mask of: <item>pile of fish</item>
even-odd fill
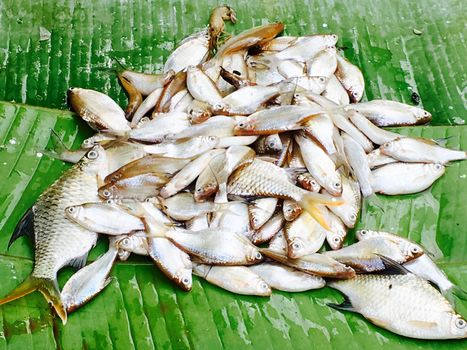
[[[224,31],[224,21],[236,21],[235,13],[230,7],[222,6],[212,11],[209,28],[185,38],[168,58],[161,74],[148,74],[122,69],[117,76],[130,99],[125,110],[104,93],[73,87],[68,92],[70,107],[98,133],[84,141],[81,151],[61,150],[55,156],[77,163],[43,193],[17,226],[9,244],[22,235],[29,235],[35,243],[35,264],[32,275],[0,302],[4,304],[36,290],[41,291],[65,323],[68,314],[100,292],[109,282],[109,273],[116,259],[125,260],[132,254],[147,255],[168,278],[185,291],[191,290],[193,274],[233,293],[263,296],[270,296],[273,289],[295,292],[321,288],[327,285],[344,293],[347,298],[343,304],[330,306],[360,313],[374,324],[408,337],[431,339],[463,338],[467,337],[467,324],[443,295],[427,281],[433,281],[444,294],[456,288],[418,245],[395,234],[365,230],[357,231],[358,243],[342,247],[348,231],[355,226],[361,210],[362,197],[376,197],[375,193],[390,195],[414,193],[427,189],[443,174],[447,163],[467,158],[464,151],[446,149],[432,140],[407,137],[381,127],[424,124],[431,120],[430,113],[414,106],[387,100],[360,101],[364,92],[364,79],[360,70],[336,50],[337,35],[323,34],[298,37],[278,35],[285,29],[282,23],[266,24],[229,37]],[[96,243],[99,234],[109,237],[109,251],[87,266],[87,254]],[[59,292],[56,280],[57,272],[67,264],[80,268]],[[326,240],[330,250],[322,249]]]

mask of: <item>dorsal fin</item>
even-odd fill
[[[13,243],[17,239],[22,236],[28,236],[34,244],[35,239],[34,230],[34,211],[32,206],[23,216],[20,221],[15,228],[14,232],[13,232],[8,244],[8,250]]]

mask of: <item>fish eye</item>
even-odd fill
[[[255,254],[255,258],[258,260],[262,259],[262,256],[260,252],[258,252]]]
[[[429,112],[425,111],[423,113],[424,116],[429,116]]]
[[[340,243],[341,241],[340,237],[336,236],[334,237],[333,237],[332,241],[335,243]]]
[[[88,152],[87,157],[87,158],[92,160],[97,158],[98,156],[98,152],[94,150],[92,150]]]
[[[130,242],[129,238],[124,238],[121,242],[121,243],[123,246],[127,246],[128,247],[130,243]]]
[[[263,290],[267,290],[269,289],[269,285],[263,281],[263,282],[260,283],[260,288]]]
[[[440,164],[435,164],[435,168],[436,170],[440,170],[444,167]]]
[[[361,234],[363,236],[368,234],[368,231],[366,230],[361,230],[360,232],[360,236]]]
[[[185,277],[181,280],[182,284],[187,285],[191,282],[190,281],[188,277]]]
[[[246,124],[247,123],[242,122],[238,124],[238,127],[241,128],[245,128]]]
[[[418,254],[420,251],[420,249],[416,246],[412,246],[410,250],[412,254]]]
[[[66,210],[70,213],[74,213],[75,211],[75,207],[71,206],[72,207],[67,207]]]
[[[111,196],[111,192],[109,190],[105,189],[106,190],[102,191],[102,195],[107,198]]]
[[[341,188],[341,184],[336,182],[335,184],[334,182],[334,187],[337,188]]]
[[[357,97],[358,96],[358,92],[357,91],[353,91],[352,94],[352,96]]]
[[[335,40],[339,39],[338,38],[337,35],[333,34],[330,36]]]
[[[352,213],[352,214],[349,215],[349,219],[353,221],[354,220],[356,220],[356,215]]]
[[[299,250],[301,247],[301,245],[297,242],[296,242],[292,244],[292,248],[295,250]]]
[[[215,142],[216,138],[215,136],[211,136],[210,135],[209,140],[213,142],[214,140]]]
[[[464,319],[460,318],[458,318],[457,320],[456,318],[455,324],[457,328],[462,329],[466,327],[467,323]]]
[[[323,77],[319,77],[319,81],[323,83],[327,80]]]

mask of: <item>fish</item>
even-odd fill
[[[315,108],[307,106],[297,106],[292,105],[288,106],[281,106],[263,110],[253,113],[244,120],[237,123],[234,129],[234,135],[266,135],[293,130],[301,129],[306,122],[322,112],[322,108]]]
[[[337,54],[335,46],[330,46],[319,52],[319,53],[312,57],[312,59],[306,62],[307,70],[307,75],[312,76],[323,76],[327,80],[336,73],[337,65]]]
[[[364,229],[356,232],[356,238],[359,240],[364,240],[376,237],[380,237],[391,241],[399,245],[400,249],[403,251],[419,255],[419,256],[414,259],[407,261],[403,266],[412,273],[427,280],[432,282],[437,285],[443,294],[447,294],[452,291],[456,291],[457,287],[448,279],[444,273],[433,261],[426,253],[421,255],[420,252],[424,253],[424,249],[419,245],[406,238],[384,231],[377,231]]]
[[[132,116],[141,104],[143,100],[142,96],[139,90],[127,79],[120,74],[118,77],[121,84],[125,91],[128,96],[128,102],[127,106],[125,110],[125,116],[127,120],[131,120]]]
[[[349,95],[335,75],[332,75],[329,79],[327,83],[326,87],[322,94],[322,96],[339,105],[343,105],[344,106],[350,104],[350,100]]]
[[[273,164],[256,159],[253,162],[243,165],[236,169],[230,177],[227,187],[227,191],[231,196],[251,198],[254,197],[275,197],[285,199],[293,199],[304,209],[310,213],[323,227],[328,227],[326,222],[316,204],[338,205],[342,203],[338,198],[327,196],[304,190],[294,185],[285,171]]]
[[[303,272],[286,266],[271,262],[264,262],[260,264],[249,266],[248,268],[263,279],[271,288],[287,292],[301,292],[314,289],[319,289],[324,287],[326,283],[322,277]]]
[[[153,110],[152,115],[152,119],[159,113],[164,112],[168,112],[172,98],[176,96],[179,92],[185,90],[186,86],[187,74],[185,70],[184,70],[175,74],[172,80],[166,85],[165,85],[159,98]]]
[[[308,213],[304,212],[298,218],[291,222],[286,222],[284,230],[285,236],[287,243],[287,254],[290,258],[295,259],[302,257],[306,255],[316,253],[322,246],[326,237],[325,231],[321,227]]]
[[[157,173],[143,173],[143,174],[121,179],[107,183],[100,187],[98,191],[100,197],[105,200],[110,199],[120,199],[125,198],[129,199],[144,200],[147,198],[157,196],[161,187],[167,183],[169,179],[165,174]]]
[[[82,268],[72,275],[72,276],[65,284],[60,294],[60,297],[68,314],[74,311],[89,301],[102,291],[112,280],[112,278],[108,277],[115,261],[117,257],[118,250],[109,245],[109,249],[107,252],[90,264]]]
[[[397,160],[391,157],[385,155],[381,152],[381,148],[378,148],[367,154],[368,163],[371,169],[373,169],[386,164],[394,163],[398,162]]]
[[[352,110],[347,113],[347,116],[354,125],[367,137],[374,143],[378,145],[382,145],[389,142],[405,136],[396,133],[385,130],[376,126],[364,116],[356,111]]]
[[[215,8],[211,11],[209,22],[209,26],[210,46],[211,49],[216,49],[220,37],[224,32],[225,24],[223,22],[227,20],[235,24],[237,19],[235,10],[231,7],[226,5],[222,5]]]
[[[119,207],[120,206],[103,203],[85,203],[80,205],[75,205],[65,208],[65,213],[66,217],[91,231],[111,235],[117,235],[126,234],[131,232],[145,229],[144,225],[140,218],[132,215]]]
[[[130,127],[125,117],[125,114],[118,104],[108,96],[100,92],[88,89],[76,88],[70,88],[67,93],[70,106],[83,120],[87,122],[90,127],[97,131],[116,132],[122,132],[129,131]]]
[[[235,121],[233,118],[224,116],[214,116],[199,124],[195,124],[181,131],[167,135],[166,138],[168,140],[176,140],[186,138],[191,138],[201,136],[209,136],[226,137],[233,136],[233,130],[235,125]]]
[[[81,147],[83,149],[88,150],[98,144],[104,146],[111,142],[116,140],[116,136],[105,133],[96,133],[96,134],[88,138],[87,138],[82,142]]]
[[[352,138],[348,134],[343,134],[342,137],[344,144],[344,148],[347,159],[351,167],[354,177],[357,179],[360,186],[360,189],[364,197],[368,197],[374,194],[374,190],[372,185],[373,177],[373,173],[370,168],[366,154],[362,147]]]
[[[334,46],[337,42],[338,36],[334,34],[322,34],[316,35],[307,36],[299,38],[296,42],[285,49],[275,54],[275,58],[281,60],[288,59],[292,59],[299,60],[303,62],[306,62],[314,57],[327,47]]]
[[[251,234],[251,230],[248,213],[248,204],[241,202],[234,202],[227,207],[228,208],[223,208],[212,213],[211,220],[209,226],[211,228],[227,229],[239,234],[241,234],[249,238]]]
[[[391,140],[381,145],[381,153],[385,155],[393,158],[399,161],[421,163],[432,163],[445,164],[452,161],[461,160],[465,160],[467,157],[467,153],[464,151],[447,149],[438,145],[435,141],[421,138],[412,138],[404,137]]]
[[[327,209],[327,207],[323,207],[325,208],[321,208],[329,224],[329,229],[325,229],[326,240],[331,248],[331,249],[336,250],[341,249],[343,245],[345,239],[347,235],[347,229],[339,217]]]
[[[299,217],[302,211],[302,209],[295,201],[287,199],[283,201],[283,206],[282,204],[284,219],[287,221],[293,221]]]
[[[203,263],[215,265],[249,265],[262,261],[263,257],[258,248],[251,243],[247,238],[240,234],[223,229],[208,229],[197,231],[190,231],[179,228],[171,228],[155,222],[147,228],[150,236],[170,239],[175,245],[192,256],[196,256]]]
[[[338,172],[333,161],[325,151],[302,132],[295,134],[294,139],[298,145],[307,169],[314,179],[329,193],[333,196],[340,196],[342,192],[342,185],[341,176]]]
[[[164,74],[170,71],[177,73],[184,70],[190,66],[196,66],[206,61],[209,54],[209,45],[210,37],[207,29],[202,30],[202,31],[195,33],[181,41],[176,48],[167,59],[164,65],[163,70]]]
[[[253,244],[258,245],[262,244],[268,241],[280,230],[281,230],[285,222],[285,220],[281,210],[277,210],[273,216],[263,225],[257,230],[252,233],[250,239]]]
[[[210,105],[214,106],[222,100],[222,96],[219,91],[215,83],[198,67],[194,66],[190,66],[187,70],[187,78],[186,82],[188,91],[196,100],[207,103]]]
[[[327,114],[321,114],[307,122],[305,124],[304,132],[319,142],[319,143],[324,149],[328,155],[332,155],[337,152],[333,139],[334,124],[330,118]]]
[[[188,159],[171,158],[167,157],[161,157],[157,155],[147,155],[143,157],[128,163],[106,176],[105,183],[115,182],[116,181],[125,178],[129,178],[147,173],[174,174],[180,170],[190,162]]]
[[[386,267],[385,263],[382,257],[389,258],[397,263],[402,264],[421,256],[423,254],[423,250],[415,249],[415,253],[411,250],[401,250],[398,244],[382,237],[375,237],[363,240],[338,250],[324,252],[323,254],[332,258],[344,264],[352,267],[358,273],[367,273],[384,270]]]
[[[279,134],[273,134],[269,135],[266,135],[260,136],[256,142],[255,141],[254,147],[257,153],[261,154],[276,153],[281,151],[283,147]]]
[[[118,249],[126,251],[133,254],[146,256],[149,255],[148,241],[147,241],[145,232],[139,231],[133,234],[129,235],[124,235],[120,236],[115,240],[115,244]]]
[[[214,105],[213,109],[215,113],[225,115],[249,115],[261,109],[267,102],[280,94],[283,90],[282,86],[268,86],[255,85],[251,86],[246,86],[239,89],[222,98],[218,103]]]
[[[176,93],[171,99],[168,107],[168,111],[174,111],[187,112],[188,109],[193,100],[193,98],[187,89],[182,89]]]
[[[143,146],[145,152],[152,154],[157,154],[164,157],[168,157],[186,159],[193,158],[216,147],[219,142],[219,138],[215,136],[200,136],[186,140],[182,140],[175,142],[166,142],[154,145],[149,145]]]
[[[445,168],[442,164],[408,163],[393,163],[382,166],[371,171],[371,185],[374,192],[389,195],[393,195],[408,194],[420,192],[428,188],[440,177],[444,174]],[[404,173],[403,177],[399,176]]]
[[[160,198],[160,204],[163,211],[170,217],[176,220],[184,221],[189,220],[196,216],[216,211],[227,207],[232,204],[232,202],[226,203],[216,203],[208,201],[202,202],[196,202],[193,195],[185,192],[186,193],[180,193],[168,198]]]
[[[197,231],[209,228],[210,226],[209,218],[208,215],[210,214],[201,214],[185,222],[185,226],[187,230],[193,231]],[[219,212],[215,212],[214,215],[215,215]],[[212,226],[217,227],[217,224]],[[210,221],[212,222],[214,219]]]
[[[129,70],[124,70],[119,73],[119,77],[120,76],[128,81],[144,96],[148,96],[155,90],[163,87],[167,84],[174,78],[175,72],[172,70],[168,70],[167,72],[160,74],[152,74],[137,72]]]
[[[194,194],[194,198],[196,202],[203,202],[207,200],[218,192],[220,184],[218,178],[218,174],[222,172],[226,162],[225,153],[223,153],[211,159],[204,169],[200,174],[197,179],[195,186]]]
[[[170,112],[158,114],[156,118],[149,121],[137,128],[135,128],[128,132],[128,138],[131,140],[135,140],[140,142],[153,143],[159,143],[167,141],[169,135],[181,132],[190,127],[191,125],[189,118],[189,114],[182,112]]]
[[[341,196],[344,202],[341,206],[330,206],[329,208],[335,215],[339,217],[348,228],[353,228],[355,225],[357,220],[361,205],[361,196],[360,187],[358,182],[350,178],[341,175],[342,183],[342,192]]]
[[[363,75],[359,68],[351,63],[345,58],[339,55],[336,55],[337,61],[337,67],[335,75],[349,95],[351,101],[355,103],[360,101],[363,97],[365,86]]]
[[[84,202],[94,202],[99,200],[97,195],[98,179],[103,179],[107,172],[107,162],[105,150],[100,146],[94,146],[80,161],[71,168],[63,173],[61,177],[43,192],[27,214],[31,230],[28,234],[34,236],[35,248],[34,268],[32,272],[25,280],[6,296],[0,299],[0,306],[37,290],[41,292],[47,301],[51,303],[64,325],[67,320],[67,313],[65,305],[61,299],[56,278],[58,272],[62,267],[70,265],[80,268],[85,264],[88,252],[95,245],[98,235],[69,220],[64,213],[66,207]],[[26,233],[16,230],[10,240],[10,245],[21,235]]]
[[[228,39],[218,50],[214,59],[222,58],[228,55],[239,51],[243,51],[249,48],[257,45],[261,45],[267,42],[282,32],[284,28],[284,24],[279,22],[280,23],[272,23],[256,27],[254,27]]]
[[[312,176],[310,173],[306,172],[297,176],[297,183],[303,188],[308,191],[314,192],[318,192],[321,190],[321,186],[318,183]]]
[[[195,264],[193,270],[194,274],[205,279],[209,282],[231,292],[236,294],[262,296],[270,296],[272,293],[270,286],[254,272],[244,266],[212,266],[201,264]]]
[[[303,256],[297,259],[291,259],[286,255],[278,251],[267,248],[259,249],[263,255],[285,265],[307,273],[323,277],[340,279],[355,278],[355,271],[350,267],[344,265],[331,258],[321,254],[316,253]]]
[[[161,87],[152,91],[142,102],[136,110],[133,115],[130,126],[134,128],[139,125],[144,116],[156,106],[161,97],[164,89]]]
[[[341,304],[327,304],[339,310],[356,312],[361,314],[372,323],[402,336],[419,339],[456,339],[467,338],[467,322],[459,315],[455,311],[446,299],[433,287],[425,280],[411,273],[399,265],[388,260],[386,274],[364,274],[358,275],[352,279],[327,281],[327,285],[342,292],[345,296],[345,301]]]
[[[284,255],[287,255],[287,242],[285,236],[284,230],[282,229],[275,234],[269,242],[268,247],[268,249],[279,252],[280,253]]]
[[[278,202],[278,198],[270,197],[264,198],[259,198],[251,202],[248,206],[248,210],[249,214],[250,224],[253,230],[257,230],[261,227],[271,218],[275,211]]]
[[[224,152],[226,150],[219,149],[215,149],[203,153],[196,158],[190,162],[171,178],[168,183],[164,185],[160,191],[160,196],[163,198],[167,198],[174,195],[186,187],[196,179],[203,170],[208,162],[209,163],[211,159]]]
[[[387,100],[373,100],[371,101],[358,103],[349,105],[344,107],[345,112],[351,110],[359,112],[377,126],[381,127],[388,126],[397,126],[418,125],[428,123],[432,117],[430,113],[422,109],[398,102]]]

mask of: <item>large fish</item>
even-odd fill
[[[420,339],[454,339],[467,338],[467,322],[459,315],[455,311],[449,303],[438,291],[422,278],[410,273],[401,266],[386,258],[387,274],[368,274],[358,275],[352,279],[328,281],[327,285],[340,291],[345,294],[346,300],[340,305],[330,304],[333,308],[359,313],[376,325],[403,336]]]
[[[34,237],[35,245],[35,262],[33,272],[16,288],[0,301],[0,305],[17,299],[36,290],[40,291],[52,305],[64,323],[66,323],[67,317],[65,306],[61,299],[56,279],[57,273],[62,267],[70,265],[80,268],[86,263],[88,253],[95,244],[97,239],[97,234],[68,219],[65,214],[65,208],[85,202],[98,202],[99,198],[97,193],[98,179],[103,179],[107,174],[107,164],[106,153],[101,146],[94,146],[83,159],[66,172],[41,195],[22,221],[10,240],[10,244],[18,237],[25,234]]]

